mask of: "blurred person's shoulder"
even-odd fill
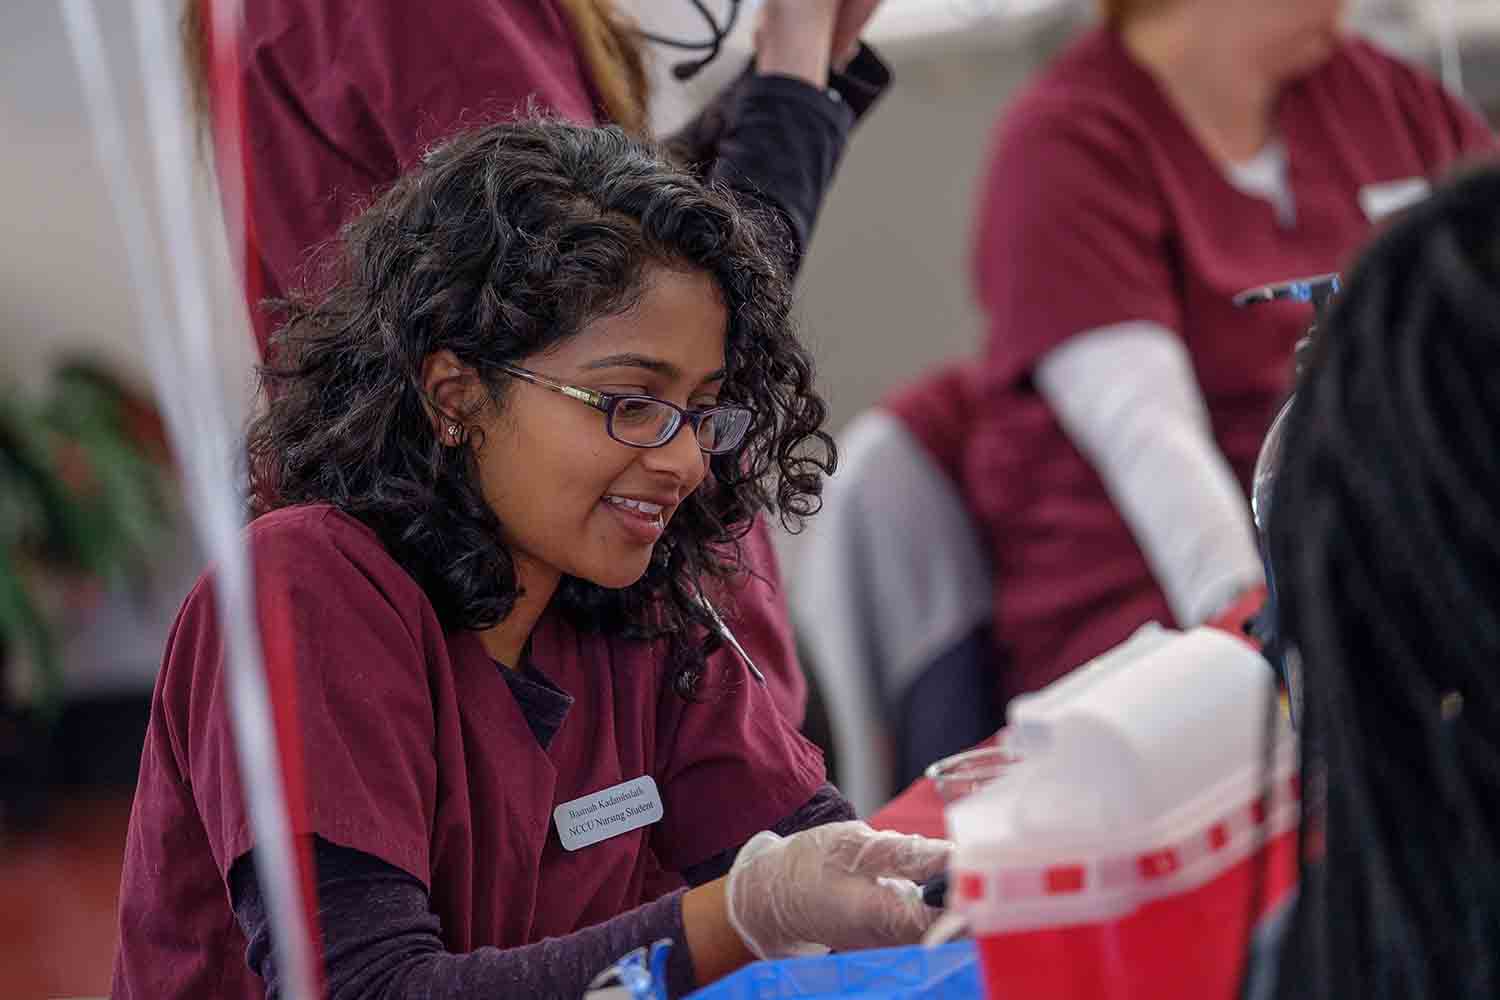
[[[1163,120],[1169,109],[1150,74],[1131,58],[1115,30],[1101,26],[1088,31],[1068,45],[1015,99],[1000,117],[992,140],[1001,159],[1019,156],[1056,158],[1074,152],[1087,156],[1132,157],[1151,146],[1171,125]]]
[[[1372,93],[1395,90],[1440,91],[1442,84],[1424,69],[1386,49],[1374,41],[1354,34],[1343,38],[1322,65],[1309,76],[1309,82],[1320,86]]]
[[[1296,88],[1312,101],[1336,112],[1344,126],[1369,143],[1389,142],[1393,135],[1406,135],[1416,142],[1426,166],[1434,172],[1444,169],[1458,156],[1493,148],[1494,137],[1480,115],[1424,67],[1398,55],[1365,38],[1350,36],[1343,40],[1324,63]]]
[[[1002,117],[997,138],[1003,148],[1062,139],[1089,140],[1129,146],[1160,131],[1165,104],[1150,74],[1131,58],[1115,29],[1096,26],[1075,40],[1020,93]]]

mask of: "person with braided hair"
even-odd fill
[[[1313,342],[1283,431],[1281,460],[1271,489],[1267,533],[1278,604],[1278,625],[1299,696],[1304,796],[1302,887],[1281,948],[1277,997],[1438,998],[1500,996],[1500,169],[1488,168],[1461,177],[1406,214],[1365,251]]]

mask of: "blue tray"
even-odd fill
[[[983,995],[978,957],[972,941],[960,941],[933,948],[909,947],[844,953],[821,957],[759,962],[746,967],[691,996],[691,1000],[781,1000],[785,998],[859,998],[863,1000],[980,1000]]]

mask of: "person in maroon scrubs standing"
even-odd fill
[[[1464,157],[1494,151],[1494,138],[1482,120],[1430,78],[1364,42],[1342,36],[1340,0],[1110,0],[1104,24],[1077,41],[1012,105],[998,126],[974,244],[974,280],[989,326],[963,467],[964,489],[994,556],[999,700],[1044,685],[1106,650],[1151,619],[1186,627],[1211,620],[1264,582],[1246,497],[1259,443],[1290,383],[1292,347],[1311,318],[1309,307],[1288,302],[1237,310],[1232,298],[1252,286],[1339,270],[1380,221],[1423,196],[1430,180]]]
[[[294,301],[263,375],[266,401],[247,446],[256,519],[248,529],[266,657],[293,681],[306,769],[306,827],[313,843],[329,996],[405,997],[579,996],[591,977],[630,949],[672,938],[671,984],[678,993],[759,956],[915,942],[933,917],[915,883],[944,869],[949,848],[942,842],[871,831],[826,781],[819,752],[798,735],[738,657],[720,644],[699,595],[717,599],[737,573],[736,545],[763,509],[794,519],[814,498],[833,455],[808,356],[791,329],[791,286],[765,220],[622,133],[548,119],[490,126],[445,142],[344,230],[329,289]],[[125,859],[114,997],[276,997],[280,986],[224,701],[223,644],[208,575],[188,598],[174,627],[157,685]]]
[[[438,8],[397,0],[261,0],[243,7],[243,73],[252,258],[266,299],[320,280],[315,253],[361,205],[418,162],[425,148],[458,129],[506,119],[531,106],[583,124],[613,122],[640,136],[649,132],[644,42],[608,0],[447,0]],[[755,61],[680,132],[665,138],[673,153],[702,175],[774,210],[786,229],[779,242],[795,274],[849,135],[890,82],[887,67],[857,38],[879,0],[768,0],[759,9]],[[769,532],[759,523],[745,541],[747,571],[730,600],[740,641],[768,678],[777,703],[796,726],[803,722],[807,693]],[[192,0],[185,9],[183,29],[200,109],[208,108],[206,0]],[[253,313],[262,349],[283,315],[271,307]],[[686,24],[697,26],[691,6],[680,1]]]

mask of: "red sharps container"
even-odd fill
[[[1262,657],[1237,639],[1209,628],[1180,633],[1149,625],[1124,644],[1040,692],[1016,699],[1008,709],[1007,742],[1021,760],[1002,780],[952,804],[944,817],[957,849],[950,877],[949,906],[966,917],[981,954],[986,991],[996,1000],[1234,1000],[1255,928],[1289,900],[1296,878],[1297,773],[1295,740],[1279,706],[1272,672]]]

